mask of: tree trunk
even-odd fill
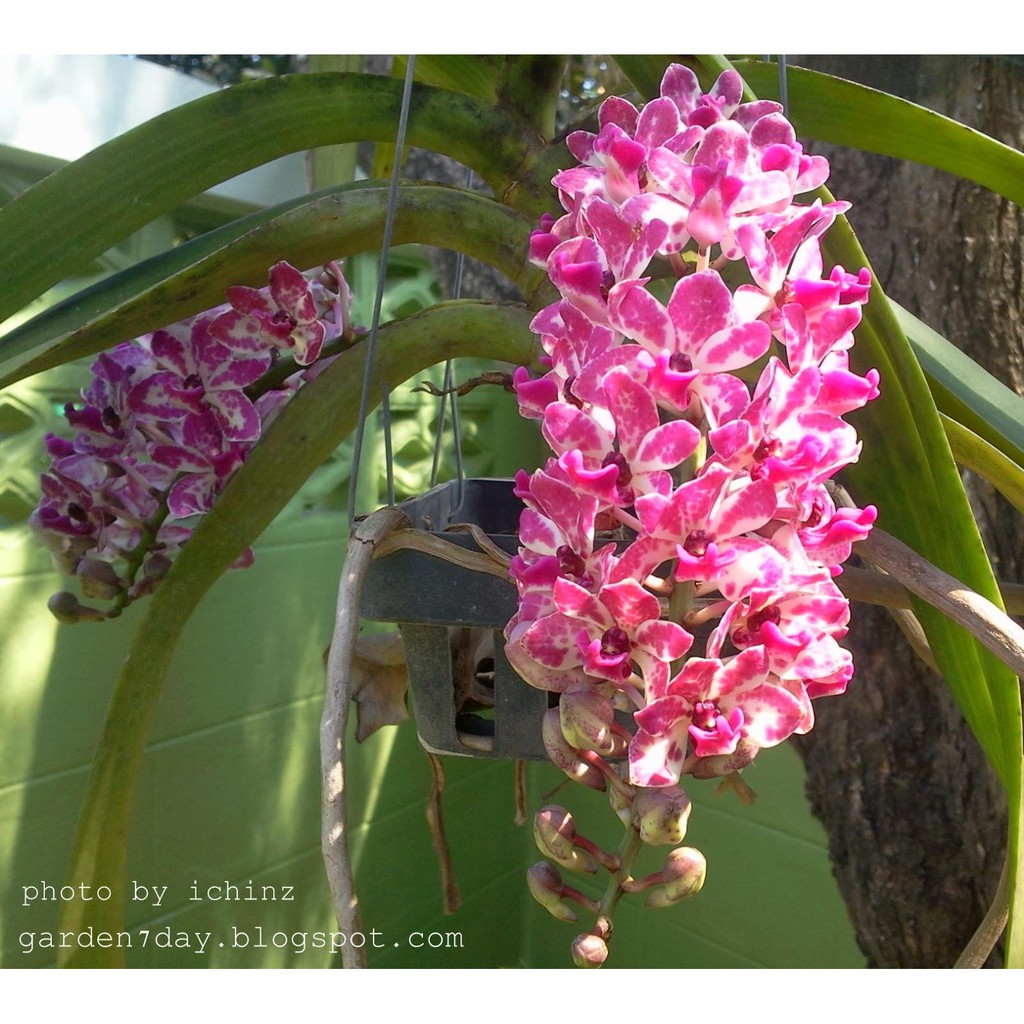
[[[808,771],[808,792],[815,812],[827,827],[835,872],[868,965],[880,967],[951,967],[991,902],[1004,854],[1006,809],[1002,791],[942,680],[916,660],[892,620],[883,611],[857,605],[848,641],[858,668],[848,693],[837,701],[819,701],[817,726],[800,744]],[[1024,348],[1021,337],[1024,246],[1020,209],[979,186],[918,165],[822,146],[811,146],[832,161],[831,191],[855,204],[849,216],[887,293],[1020,393],[1024,379]],[[931,57],[791,58],[795,62],[883,89],[949,115],[1020,149],[1024,141],[1019,111],[1024,103],[1024,70],[1002,59]],[[966,480],[999,579],[1021,580],[1024,560],[1024,533],[1021,517],[982,480]],[[1001,952],[997,949],[986,966],[1001,966]]]

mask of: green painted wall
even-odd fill
[[[255,567],[223,577],[190,624],[166,688],[145,762],[131,841],[129,878],[141,886],[168,886],[160,907],[141,899],[131,904],[129,966],[315,967],[337,962],[313,943],[334,926],[319,857],[318,728],[323,686],[321,655],[328,638],[342,547],[336,518],[321,514],[274,526],[260,544]],[[436,862],[422,811],[430,776],[409,723],[357,747],[352,771],[353,844],[366,928],[381,932],[369,962],[379,967],[565,966],[574,929],[547,916],[527,897],[522,871],[538,857],[528,829],[514,827],[511,764],[449,759],[445,810],[453,859],[464,902],[453,918],[442,915]],[[19,530],[5,530],[0,551],[0,722],[0,964],[6,967],[51,966],[55,953],[38,947],[39,936],[56,928],[58,903],[40,900],[25,908],[23,887],[62,883],[81,794],[117,667],[142,606],[113,622],[59,628],[44,606],[59,581],[44,555]],[[623,906],[613,947],[614,966],[858,966],[861,962],[829,872],[821,829],[807,813],[798,761],[789,751],[767,752],[747,774],[759,801],[744,809],[732,795],[704,796],[696,785],[690,840],[710,857],[709,882],[700,897],[671,911],[645,913]],[[572,807],[586,832],[599,835],[615,822],[600,796],[572,786],[556,797]],[[245,896],[248,881],[292,900],[193,901],[192,882],[201,894],[230,882]],[[561,780],[553,768],[530,766],[531,808]],[[157,938],[212,932],[205,951],[157,947]],[[438,949],[412,949],[407,942],[415,932],[437,933]],[[149,929],[149,948],[139,948],[143,929]]]

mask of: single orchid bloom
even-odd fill
[[[227,290],[231,309],[217,317],[211,326],[211,335],[234,352],[262,352],[272,348],[290,349],[299,365],[308,365],[317,359],[328,333],[313,284],[299,271],[283,260],[271,268],[269,275],[269,292],[243,286],[233,286]]]

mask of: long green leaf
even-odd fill
[[[787,67],[788,116],[801,136],[904,159],[941,169],[982,185],[1024,207],[1024,153],[954,120],[900,98],[863,85],[799,67]],[[735,66],[752,90],[764,97],[779,98],[777,65],[755,61],[736,61]]]
[[[0,336],[0,366],[23,362],[27,353],[51,340],[66,336],[95,321],[240,237],[286,212],[307,203],[319,196],[303,196],[235,220],[90,285],[26,322]],[[376,182],[356,182],[343,187],[347,190],[375,185]],[[12,381],[8,377],[0,387]]]
[[[108,279],[33,319],[0,340],[0,387],[53,366],[88,355],[221,303],[230,284],[265,285],[269,266],[283,258],[302,268],[380,246],[387,202],[387,188],[374,182],[332,189],[303,202],[285,204],[280,216],[247,218],[248,231],[236,235],[237,228],[229,226],[216,234],[216,240],[197,239],[186,255],[175,249]],[[527,263],[525,247],[532,221],[480,194],[435,184],[406,184],[399,190],[392,243],[424,242],[462,251],[500,269],[533,300],[546,281],[541,271]]]
[[[895,315],[928,378],[939,408],[1002,452],[1024,468],[1024,400],[949,341],[896,303],[891,303]]]
[[[499,55],[488,55],[416,54],[415,79],[436,87],[464,92],[485,103],[494,104],[497,98],[497,86],[504,58]],[[393,77],[403,77],[407,58],[401,55],[394,58]]]
[[[63,905],[60,928],[80,934],[87,930],[118,932],[124,925],[126,847],[129,835],[133,794],[159,694],[184,626],[205,593],[280,511],[309,475],[355,427],[365,360],[365,343],[343,354],[289,403],[197,528],[153,598],[136,633],[115,690],[90,777],[72,857],[70,883],[94,892],[99,885],[109,885],[114,896],[109,901],[75,900]],[[519,363],[532,361],[535,341],[529,331],[530,314],[525,310],[473,302],[448,303],[381,328],[371,395],[379,395],[382,381],[399,382],[450,356],[478,356]],[[117,949],[79,948],[65,952],[64,967],[123,967],[123,952]]]
[[[958,464],[987,480],[1024,515],[1024,470],[995,447],[962,424],[942,414],[942,420],[954,457]]]
[[[394,140],[403,84],[380,76],[334,73],[288,76],[239,85],[199,99],[148,121],[57,171],[0,208],[0,281],[0,322],[61,279],[153,219],[220,182],[288,153],[339,143]],[[443,152],[475,168],[499,195],[505,193],[542,142],[535,133],[469,95],[416,85],[413,90],[407,137],[409,144]],[[514,191],[514,200],[538,214],[549,201],[549,194],[531,196],[521,183]]]

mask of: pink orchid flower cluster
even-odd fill
[[[506,628],[508,658],[527,682],[561,695],[544,731],[550,756],[567,774],[601,788],[613,774],[603,759],[628,757],[628,787],[675,789],[683,775],[724,776],[746,766],[760,749],[812,728],[812,698],[842,692],[852,674],[852,657],[838,643],[847,630],[848,603],[833,581],[854,542],[869,532],[876,510],[837,508],[825,484],[860,454],[855,430],[841,418],[877,396],[878,374],[854,375],[847,358],[869,289],[870,273],[824,272],[819,239],[849,203],[795,203],[796,196],[822,185],[829,171],[824,157],[805,155],[778,103],[741,103],[742,80],[729,70],[704,94],[690,70],[674,64],[663,77],[660,96],[639,109],[618,97],[600,107],[598,133],[574,132],[566,142],[579,163],[553,179],[566,215],[544,218],[529,247],[562,296],[534,319],[549,371],[537,379],[521,368],[514,378],[522,415],[537,420],[554,454],[544,468],[516,480],[525,507],[512,574],[519,589],[519,611]],[[703,657],[689,657],[696,630],[712,624]],[[629,726],[615,712],[632,713]]]
[[[320,277],[312,280],[284,261],[271,268],[267,288],[234,287],[227,289],[228,303],[120,345],[93,362],[91,384],[82,392],[84,406],[66,405],[65,417],[75,432],[70,439],[48,434],[46,444],[52,463],[41,478],[42,499],[29,521],[50,549],[59,571],[78,578],[86,597],[116,601],[109,611],[83,606],[69,593],[56,594],[49,605],[58,617],[70,621],[118,614],[127,602],[149,591],[167,570],[174,555],[257,442],[264,428],[315,369],[299,370],[277,387],[260,389],[259,383],[281,353],[289,353],[300,367],[310,367],[326,343],[349,333],[350,292],[338,265],[330,262]],[[248,550],[235,565],[241,567],[252,563]]]

